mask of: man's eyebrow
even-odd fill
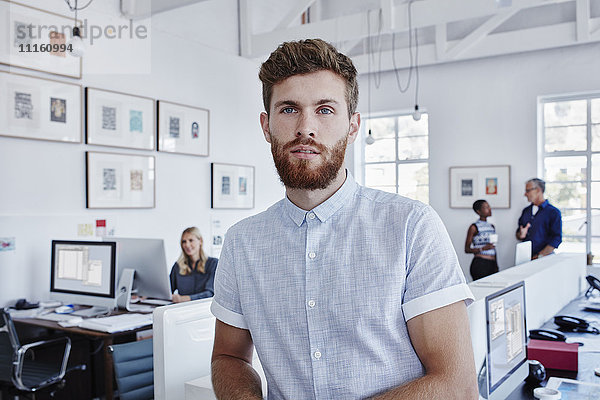
[[[276,108],[278,108],[282,106],[298,106],[298,103],[292,100],[282,100],[277,102],[276,102],[273,107]]]
[[[315,103],[315,105],[332,104],[340,104],[339,102],[334,99],[321,99]]]

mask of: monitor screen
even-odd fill
[[[485,298],[487,329],[487,339],[488,349],[486,359],[487,363],[488,399],[504,398],[514,390],[528,374],[526,347],[527,335],[525,313],[525,291],[524,282],[520,282],[490,295]]]
[[[102,240],[112,241],[117,244],[117,280],[121,278],[122,271],[126,268],[135,269],[134,285],[133,285],[135,293],[139,296],[161,299],[171,299],[171,292],[169,274],[167,267],[164,244],[163,239],[129,238],[121,238],[107,237]]]
[[[53,240],[51,254],[51,284],[50,291],[54,293],[61,293],[115,299],[115,268],[116,244],[112,242],[72,241]],[[89,302],[81,302],[81,304],[89,304]]]

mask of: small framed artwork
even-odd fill
[[[48,140],[65,142],[82,143],[82,89],[80,85],[10,73],[0,71],[0,135],[23,138]]]
[[[71,37],[71,31],[74,23],[73,18],[20,4],[15,2],[0,0],[0,26],[5,27],[0,30],[0,63],[74,78],[81,78],[82,58],[74,57],[69,54],[68,43]]]
[[[94,152],[86,152],[86,186],[87,192],[86,207],[91,209],[100,208],[155,208],[155,156],[148,156]]]
[[[487,201],[492,208],[510,208],[510,166],[506,165],[499,166],[450,167],[450,208],[471,208],[473,203],[477,200],[482,199]]]
[[[157,102],[158,126],[158,151],[201,156],[209,156],[209,110],[201,108],[183,105],[160,100]]]
[[[154,150],[156,141],[155,136],[155,106],[154,99],[94,88],[86,87],[85,92],[86,116],[86,144],[92,144],[146,150]]]
[[[211,163],[211,208],[216,209],[249,209],[254,208],[254,166],[239,165],[216,163]]]

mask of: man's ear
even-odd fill
[[[269,127],[269,117],[267,113],[263,111],[260,115],[260,122],[263,133],[265,140],[269,143],[271,143],[271,135]]]
[[[350,123],[348,135],[348,144],[352,144],[356,139],[358,135],[358,133],[360,129],[360,121],[361,123],[360,113],[356,112],[350,118]]]

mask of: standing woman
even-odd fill
[[[479,215],[479,219],[469,227],[465,244],[465,252],[475,254],[469,270],[473,280],[476,280],[492,274],[498,272],[498,267],[496,257],[496,251],[495,246],[490,239],[490,235],[496,235],[494,225],[488,222],[487,218],[492,215],[491,206],[484,200],[478,200],[473,203],[473,210]]]
[[[203,240],[198,227],[191,227],[184,230],[181,237],[181,244],[182,254],[174,265],[170,274],[171,290],[173,292],[178,291],[178,294],[173,294],[173,301],[176,303],[187,301],[200,299],[214,296],[214,280],[218,259],[206,256],[202,248]]]

